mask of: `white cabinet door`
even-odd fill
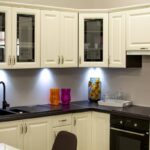
[[[48,133],[49,131],[48,120],[44,118],[37,118],[39,119],[24,120],[25,131],[24,136],[24,150],[50,150],[49,134]]]
[[[126,67],[126,58],[125,41],[125,13],[121,12],[118,12],[114,13],[110,13],[109,16],[109,67],[124,68]]]
[[[9,121],[11,122],[6,122],[0,123],[0,143],[4,143],[19,149],[23,149],[23,136],[21,123],[23,122],[19,121]]]
[[[62,67],[77,67],[77,63],[78,47],[78,29],[78,20],[77,13],[75,12],[61,12],[60,21],[61,19],[61,25],[60,29],[61,33],[60,46],[61,66]]]
[[[59,42],[60,44],[60,22],[59,17],[60,13],[57,11],[50,11],[42,10],[41,13],[41,66],[44,67],[58,67],[60,63],[60,56],[59,54],[60,46]]]
[[[12,43],[13,41],[12,49],[13,47],[12,56],[12,64],[14,68],[36,68],[40,67],[40,10],[24,8],[12,8],[12,19],[13,17],[12,24]]]
[[[92,112],[92,148],[90,149],[95,150],[109,150],[109,145],[110,129],[110,115],[108,114],[100,113],[96,112]]]
[[[81,113],[73,114],[74,123],[73,127],[73,131],[77,136],[78,143],[77,146],[77,150],[91,150],[91,112],[84,112],[86,113]]]
[[[10,39],[11,35],[11,9],[10,7],[6,7],[0,6],[0,68],[10,68],[11,66],[11,37]]]
[[[106,13],[80,13],[79,16],[79,66],[82,67],[108,67],[108,14]]]
[[[135,10],[127,11],[127,17],[126,15],[127,23],[127,34],[126,38],[127,44],[127,50],[150,50],[150,8],[145,8],[143,9],[139,9]]]

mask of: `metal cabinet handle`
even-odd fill
[[[60,56],[58,56],[58,64],[60,64]]]
[[[76,126],[76,118],[74,118],[74,126]]]
[[[139,49],[143,50],[147,50],[149,49],[145,47],[143,47]]]
[[[25,135],[26,134],[28,129],[26,124],[25,122],[24,131]]]
[[[79,64],[81,64],[81,60],[82,60],[80,55],[79,60]]]
[[[11,65],[11,56],[9,54],[8,61],[8,65]]]
[[[13,56],[11,60],[12,60],[11,63],[13,65],[15,65],[16,61],[15,56]]]
[[[20,128],[20,133],[23,134],[23,125],[21,123]]]
[[[65,63],[64,62],[64,57],[62,55],[61,64]]]
[[[66,119],[62,119],[64,120],[59,120],[59,122],[66,122],[68,120]]]

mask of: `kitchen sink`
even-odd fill
[[[15,113],[20,114],[28,113],[30,112],[20,109],[16,108],[13,108],[9,110]]]
[[[10,115],[15,113],[10,111],[4,110],[1,109],[0,112],[0,116],[6,115]]]

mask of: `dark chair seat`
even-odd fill
[[[65,131],[60,131],[57,135],[53,145],[52,150],[76,150],[77,148],[77,139],[76,135],[75,135],[72,133]]]

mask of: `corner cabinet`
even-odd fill
[[[22,8],[18,8],[4,7],[0,6],[0,68],[35,68],[40,67],[40,15],[40,11],[35,9]]]
[[[108,14],[106,13],[80,13],[79,16],[79,67],[108,67]]]
[[[125,13],[123,12],[114,12],[109,14],[109,67],[121,68],[125,68],[126,66],[126,55],[125,38]]]
[[[42,10],[41,13],[41,66],[44,67],[77,67],[78,43],[78,13],[76,12],[64,12],[54,11]]]
[[[110,149],[109,145],[111,144],[109,144],[110,134],[110,115],[108,114],[97,112],[92,112],[92,148],[90,149],[95,150],[108,150]]]
[[[127,29],[126,27],[127,32],[126,41],[127,41],[126,45],[127,50],[150,50],[150,8],[142,8],[144,9],[139,9],[127,11],[126,19],[127,21]]]

